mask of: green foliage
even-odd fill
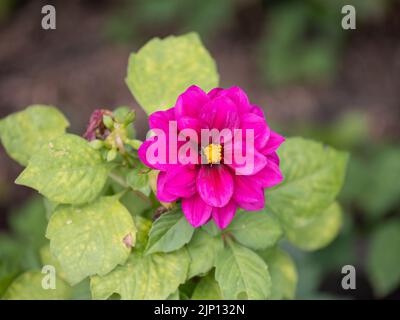
[[[273,9],[267,22],[265,29],[264,38],[261,43],[261,50],[260,64],[268,81],[274,85],[286,84],[290,82],[328,78],[332,76],[336,68],[337,53],[341,38],[336,28],[332,28],[332,21],[325,11],[316,13],[315,7],[306,2],[291,2],[277,7]],[[317,29],[313,37],[307,37],[307,34],[311,28]],[[329,20],[328,23],[321,23],[321,18],[318,14]],[[339,25],[339,20],[334,22]]]
[[[220,288],[217,281],[215,280],[214,275],[213,273],[209,273],[209,274],[202,278],[196,286],[193,293],[191,297],[192,300],[222,300],[222,296]]]
[[[272,210],[286,226],[298,227],[306,224],[312,220],[332,203],[343,185],[348,157],[347,153],[339,152],[332,148],[313,141],[307,140],[300,138],[289,138],[278,151],[281,161],[281,169],[285,179],[281,184],[272,190],[267,190],[266,194],[267,208]]]
[[[69,204],[81,204],[89,202],[95,199],[102,189],[106,181],[110,167],[103,160],[101,156],[97,151],[90,147],[87,141],[75,135],[67,134],[55,139],[49,142],[40,149],[31,159],[27,167],[16,180],[17,184],[28,186],[35,189],[51,201]]]
[[[379,226],[372,236],[371,238],[370,249],[367,260],[367,272],[376,294],[381,297],[387,295],[400,285],[400,249],[400,219],[391,220]]]
[[[295,298],[297,280],[297,276],[298,278],[296,267],[293,261],[289,255],[284,251],[280,249],[275,247],[260,252],[260,255],[264,260],[267,263],[269,272],[271,279],[271,294],[269,299],[276,300],[287,299],[291,299]]]
[[[292,244],[304,250],[310,251],[319,249],[331,243],[338,233],[342,223],[342,212],[340,206],[335,202],[306,225],[299,227],[294,227],[286,226],[285,230],[287,238]]]
[[[151,299],[156,300],[165,299],[177,290],[178,286],[183,283],[186,279],[189,262],[189,258],[186,250],[182,249],[171,253],[158,253],[147,255],[139,253],[133,252],[125,265],[118,267],[108,274],[104,276],[96,276],[91,278],[91,290],[93,299],[108,299],[112,294],[116,293],[120,296],[122,300],[128,300]]]
[[[146,251],[147,254],[158,252],[170,252],[179,249],[189,242],[193,235],[194,229],[187,221],[181,210],[176,210],[163,214],[154,222],[150,231]]]
[[[140,31],[150,28],[157,28],[161,30],[170,29],[172,24],[177,33],[185,32],[192,30],[200,34],[203,38],[207,39],[229,22],[233,18],[235,1],[229,0],[194,0],[190,1],[182,0],[139,0],[135,1],[127,1],[108,17],[105,28],[106,34],[116,41],[132,43],[133,41],[136,43],[142,40],[144,34]]]
[[[169,206],[157,200],[154,182],[157,171],[148,169],[140,162],[137,150],[142,142],[136,139],[132,124],[136,114],[128,107],[120,107],[115,110],[97,110],[100,120],[90,122],[94,127],[95,141],[90,142],[78,136],[64,133],[69,122],[53,107],[35,106],[0,121],[0,135],[6,150],[14,159],[27,166],[15,183],[31,187],[43,195],[45,199],[35,198],[10,219],[11,235],[0,235],[0,295],[7,299],[142,299],[291,299],[295,297],[297,272],[291,257],[278,247],[280,239],[287,238],[293,245],[306,250],[316,250],[328,244],[336,236],[341,225],[341,211],[335,200],[344,180],[347,158],[347,154],[313,141],[299,138],[289,138],[279,151],[285,182],[266,192],[266,209],[256,212],[238,211],[228,228],[221,230],[211,221],[197,230],[189,224],[178,201]],[[194,83],[207,91],[218,85],[218,76],[214,62],[196,34],[190,33],[182,36],[151,40],[137,53],[131,55],[126,82],[134,95],[147,113],[165,109],[172,106],[181,92]],[[45,275],[38,271],[44,265],[55,266],[57,290],[42,290],[41,283]],[[385,166],[396,171],[396,152],[376,167]],[[384,202],[395,202],[396,194],[386,193]],[[395,186],[398,179],[381,174]]]
[[[228,226],[227,231],[232,233],[233,236],[237,241],[245,246],[255,250],[268,248],[274,245],[283,235],[283,231],[279,222],[276,217],[266,211],[252,212],[238,212],[230,225]]]
[[[0,121],[0,135],[1,141],[7,152],[12,158],[22,165],[26,167],[30,158],[36,154],[45,143],[65,133],[65,129],[70,125],[62,114],[55,107],[40,105],[33,105],[28,107],[23,111],[12,114]]]
[[[130,56],[126,82],[133,95],[145,111],[149,114],[159,110],[164,110],[173,106],[178,96],[191,85],[196,85],[207,91],[218,86],[219,78],[214,60],[203,46],[197,34],[191,33],[177,37],[171,36],[161,40],[157,38],[151,40],[137,52]]]
[[[69,286],[61,279],[57,277],[55,283],[57,288],[53,289],[46,289],[42,287],[42,282],[45,275],[38,271],[30,271],[32,272],[27,272],[18,277],[10,286],[7,290],[3,298],[7,300],[62,300],[69,299],[71,295],[71,290]]]
[[[88,276],[97,274],[104,275],[111,271],[119,264],[123,264],[128,257],[132,246],[134,246],[136,237],[136,230],[131,216],[124,206],[121,205],[116,197],[102,197],[95,202],[81,207],[76,207],[68,205],[60,206],[51,217],[49,223],[46,235],[50,240],[50,245],[51,251],[54,256],[59,262],[64,272],[69,283],[73,285],[79,282]]]
[[[21,207],[11,213],[10,221],[9,222],[11,229],[18,238],[28,245],[32,246],[35,250],[39,248],[46,242],[45,236],[44,236],[47,224],[47,221],[45,213],[45,208],[43,200],[41,197],[35,196],[30,199]]]
[[[188,278],[192,278],[192,277],[205,274],[212,269],[215,264],[216,259],[224,246],[222,238],[217,236],[211,236],[206,232],[200,229],[195,231],[192,239],[187,247],[191,260],[188,273]]]
[[[365,169],[374,174],[367,175],[368,180],[366,185],[364,185],[363,191],[360,195],[359,203],[362,205],[369,217],[373,218],[382,216],[390,210],[399,206],[400,204],[400,148],[394,148],[388,147],[381,151],[378,151],[376,155]]]
[[[126,179],[128,184],[134,191],[138,191],[142,193],[146,196],[148,197],[150,195],[151,189],[149,183],[149,179],[148,172],[143,171],[146,170],[144,166],[140,165],[129,172]]]
[[[254,252],[230,240],[227,247],[218,255],[216,262],[216,272],[215,277],[221,289],[222,295],[225,299],[265,299],[269,297],[271,288],[271,280],[267,266],[263,260]]]

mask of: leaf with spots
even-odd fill
[[[31,159],[28,166],[20,175],[16,181],[17,184],[24,185],[35,189],[50,200],[58,203],[71,204],[81,204],[89,202],[96,198],[102,190],[107,179],[110,167],[102,158],[99,152],[90,147],[89,143],[81,137],[70,134],[65,134],[45,144]]]
[[[179,285],[185,282],[189,264],[189,257],[186,249],[182,249],[169,253],[156,253],[148,255],[138,252],[133,252],[126,264],[117,268],[105,276],[95,276],[91,278],[91,289],[93,299],[106,299],[115,294],[119,294],[122,300],[159,300],[166,299],[178,289]]]
[[[22,274],[11,283],[2,299],[7,300],[65,300],[71,298],[71,288],[60,278],[56,276],[55,281],[55,289],[49,288],[43,288],[42,283],[46,284],[46,277],[50,277],[51,274],[42,273],[39,271],[30,271]]]
[[[25,167],[30,158],[37,153],[42,146],[50,140],[64,134],[66,129],[69,125],[68,121],[61,112],[54,107],[42,105],[33,105],[28,107],[24,110],[10,115],[0,121],[0,135],[1,141],[5,148],[9,156]]]
[[[131,246],[134,246],[136,238],[136,229],[132,217],[125,207],[118,201],[117,197],[101,197],[96,202],[80,207],[69,206],[67,205],[59,206],[51,217],[49,223],[47,230],[46,237],[50,239],[50,247],[52,255],[57,259],[61,266],[69,283],[73,285],[84,279],[85,277],[97,274],[104,275],[111,271],[119,264],[123,264],[128,257],[131,250]],[[129,246],[127,243],[127,237],[129,237]]]
[[[208,52],[203,46],[199,37],[196,33],[191,33],[177,37],[171,36],[164,39],[155,38],[151,40],[136,53],[130,55],[128,68],[126,82],[130,90],[147,114],[166,109],[173,106],[178,96],[191,85],[196,85],[207,91],[218,86],[219,78],[214,61]]]
[[[287,139],[278,151],[281,161],[281,168],[284,180],[281,184],[274,188],[266,191],[266,207],[275,214],[283,224],[294,227],[298,227],[306,224],[311,221],[331,204],[335,199],[342,187],[344,180],[348,158],[348,153],[341,152],[317,142],[296,137]]]
[[[326,246],[333,241],[338,234],[342,223],[342,211],[340,206],[338,203],[334,202],[320,214],[310,222],[303,226],[299,227],[295,227],[285,226],[285,231],[287,239],[295,246],[303,250],[311,251],[313,250],[317,250]]]

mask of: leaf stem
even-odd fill
[[[109,177],[121,186],[125,188],[129,188],[129,186],[124,180],[124,179],[117,175],[111,172],[109,173]]]

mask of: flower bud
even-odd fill
[[[131,139],[133,140],[128,140],[126,143],[132,147],[133,149],[138,150],[141,145],[143,142],[139,140],[135,139]]]
[[[104,142],[100,140],[96,139],[89,142],[90,146],[94,149],[97,150],[101,149],[104,145]]]
[[[114,126],[114,122],[112,118],[113,117],[107,116],[109,115],[104,115],[103,118],[103,123],[107,128],[111,130],[111,128],[112,130]]]
[[[108,151],[107,156],[107,162],[111,162],[111,161],[115,160],[115,159],[117,156],[117,150],[115,149],[110,149],[112,150]]]

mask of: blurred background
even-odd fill
[[[400,10],[400,1],[392,0],[170,0],[134,0],[130,1],[92,0],[50,1],[0,0],[0,118],[34,103],[54,105],[60,108],[71,122],[71,132],[82,134],[94,108],[114,108],[120,105],[131,106],[137,110],[136,127],[139,137],[144,137],[147,127],[146,115],[137,105],[124,83],[129,53],[138,49],[151,38],[197,31],[217,63],[223,87],[238,85],[248,93],[252,102],[264,108],[271,126],[280,133],[309,137],[352,152],[346,181],[340,200],[345,212],[342,231],[336,240],[326,248],[308,254],[289,248],[296,261],[299,271],[298,299],[400,299]],[[44,204],[27,189],[12,184],[21,169],[0,148],[0,286],[9,280],[7,270],[31,268],[39,261],[27,248],[41,248],[46,223]],[[348,264],[355,265],[357,273],[357,290],[343,290],[341,286],[341,267]],[[56,9],[57,30],[44,31],[41,27],[41,7],[52,3]],[[356,30],[343,30],[341,9],[346,3],[356,7]],[[4,265],[6,260],[13,262],[13,266]]]

